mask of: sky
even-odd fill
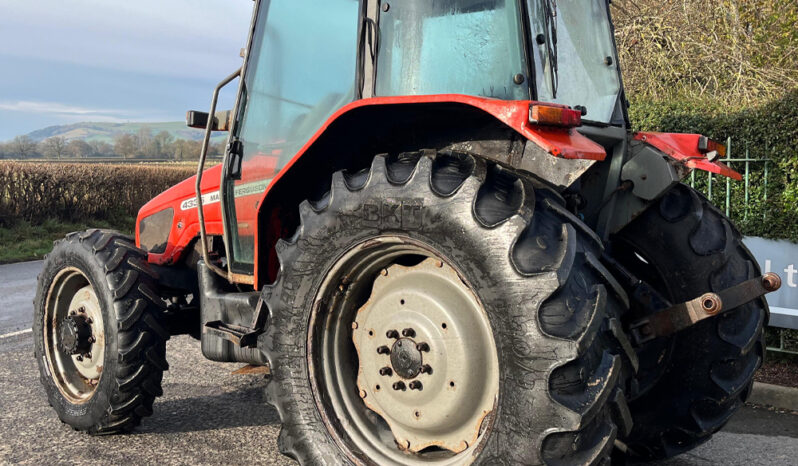
[[[214,86],[241,65],[240,49],[245,46],[253,7],[253,0],[0,0],[0,142],[48,126],[88,121],[109,122],[147,121],[182,121],[188,109],[207,110]],[[231,84],[219,103],[221,109],[232,106],[235,85]]]

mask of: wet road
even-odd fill
[[[225,463],[292,464],[278,454],[276,444],[279,427],[277,413],[265,403],[264,394],[266,379],[262,376],[230,374],[238,366],[207,361],[201,356],[199,342],[184,336],[172,338],[167,345],[167,355],[171,367],[164,377],[164,396],[156,400],[153,416],[146,418],[133,435],[91,438],[62,424],[48,405],[38,379],[38,371],[33,357],[32,336],[29,332],[35,281],[42,262],[29,262],[15,265],[0,265],[0,430],[0,464],[87,464],[91,463],[168,464],[216,464]],[[798,459],[798,415],[748,407],[735,416],[724,430],[706,444],[687,454],[659,464],[668,466],[721,464],[726,465],[793,465]]]

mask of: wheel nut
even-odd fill
[[[382,376],[391,376],[393,372],[391,368],[387,367],[384,367],[379,370],[379,374]]]
[[[404,391],[406,388],[404,382],[398,381],[400,382],[395,382],[392,386],[393,389],[396,390],[400,390]]]
[[[77,355],[76,358],[77,361],[83,361],[83,356],[81,355]]]
[[[381,346],[377,348],[377,353],[380,354],[390,354],[390,349],[386,346]]]
[[[412,390],[419,390],[419,391],[423,389],[423,386],[421,382],[416,380],[417,381],[414,381],[410,382],[409,387]]]
[[[92,320],[89,316],[87,319],[86,317],[86,323],[90,325],[93,324],[93,318]]]
[[[89,344],[90,343],[94,343],[96,342],[96,338],[92,336],[91,335],[88,339]]]
[[[82,306],[80,308],[79,306],[78,312],[81,313],[85,313],[85,308],[86,307]]]
[[[421,352],[429,352],[430,348],[428,344],[424,342],[423,342],[416,344],[416,349]]]
[[[407,328],[402,330],[402,335],[405,337],[414,337],[416,333],[415,333],[414,329],[410,328]]]
[[[91,359],[92,358],[92,354],[90,353],[86,353],[85,356],[87,359]]]
[[[399,334],[397,330],[388,330],[386,333],[386,337],[389,338],[393,339],[397,339],[399,338]]]
[[[419,373],[432,374],[432,369],[430,365],[426,364],[422,366]]]
[[[77,314],[77,311],[73,310],[70,310],[69,313],[70,316],[73,316]]]

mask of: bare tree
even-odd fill
[[[67,143],[65,138],[60,136],[53,136],[43,141],[40,146],[43,154],[48,157],[59,159],[66,154]]]
[[[86,158],[90,156],[93,152],[91,147],[86,141],[76,139],[69,142],[67,149],[72,156],[76,158]]]
[[[27,134],[22,136],[17,136],[12,140],[10,144],[11,154],[16,156],[20,158],[27,158],[35,154],[36,148],[36,144]]]
[[[168,131],[162,131],[157,133],[153,138],[154,149],[156,153],[150,155],[158,157],[167,157],[169,154],[171,145],[174,138],[172,136]]]
[[[176,160],[194,160],[198,159],[201,148],[201,142],[197,141],[191,141],[183,139],[177,139],[171,144],[173,156]]]
[[[150,149],[151,151],[152,137],[152,130],[147,126],[140,128],[134,138],[135,142],[137,151],[137,155],[142,156],[147,156]]]
[[[104,141],[94,140],[89,142],[89,146],[90,145],[94,154],[100,156],[106,156],[113,155],[114,149],[112,145]]]
[[[125,158],[133,158],[137,154],[138,150],[136,138],[132,135],[127,133],[123,133],[115,136],[114,152],[119,155]]]

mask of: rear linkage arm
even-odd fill
[[[645,317],[637,318],[630,323],[628,328],[634,343],[639,346],[655,339],[668,336],[685,329],[705,319],[733,310],[780,288],[781,280],[777,274],[770,272],[717,292],[709,292],[691,300],[673,305],[647,283],[637,278],[613,259],[606,256],[603,259],[621,275],[632,293],[631,298],[634,307],[642,308],[648,311]]]
[[[634,321],[629,327],[634,341],[639,345],[654,339],[671,335],[707,318],[735,309],[770,292],[776,291],[781,285],[781,279],[777,274],[770,272],[758,277],[754,278],[725,289],[716,293],[710,292],[686,302],[677,304],[658,311],[648,317]]]

